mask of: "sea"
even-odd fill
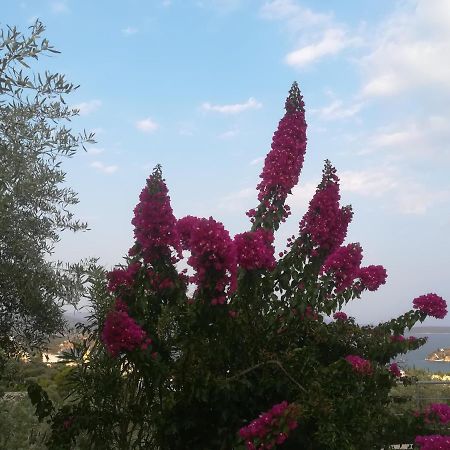
[[[413,368],[426,370],[433,373],[441,373],[450,374],[450,362],[428,361],[425,358],[434,351],[441,349],[450,348],[450,327],[418,327],[413,329],[409,332],[405,333],[405,337],[411,336],[420,337],[428,337],[427,342],[417,350],[411,351],[403,355],[398,355],[397,361],[399,362],[399,366],[403,366],[405,368]]]

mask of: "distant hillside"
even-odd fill
[[[418,326],[411,329],[411,333],[422,334],[439,334],[450,333],[450,327],[448,326]]]

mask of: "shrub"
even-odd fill
[[[351,206],[340,206],[339,179],[332,164],[326,160],[321,181],[300,224],[298,233],[288,240],[287,248],[275,258],[272,235],[291,212],[285,201],[298,181],[306,149],[305,105],[295,82],[286,101],[286,111],[278,126],[258,184],[258,206],[248,212],[252,229],[233,238],[221,223],[214,220],[189,216],[177,220],[173,214],[168,193],[159,165],[149,177],[135,209],[133,219],[135,242],[128,254],[126,265],[117,267],[106,276],[99,268],[91,278],[92,317],[84,332],[85,340],[77,345],[68,356],[79,365],[72,373],[72,402],[55,411],[42,391],[30,390],[40,415],[51,415],[53,434],[47,445],[55,449],[71,448],[80,431],[89,434],[92,448],[143,448],[179,450],[250,449],[377,449],[399,442],[413,442],[416,437],[436,433],[435,422],[431,426],[422,414],[396,415],[388,394],[399,381],[391,361],[396,355],[422,346],[424,339],[403,339],[403,332],[430,315],[441,317],[446,313],[446,301],[432,293],[414,299],[414,308],[399,317],[375,326],[361,326],[340,311],[350,301],[360,298],[364,290],[376,291],[387,279],[383,266],[362,267],[362,249],[359,243],[343,244],[352,218]],[[180,268],[183,250],[189,252],[190,275]]]

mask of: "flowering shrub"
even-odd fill
[[[450,436],[436,435],[431,435],[427,436],[416,436],[415,443],[419,445],[420,450],[448,450],[450,447]]]
[[[426,420],[431,421],[436,420],[441,423],[445,424],[450,422],[450,406],[446,404],[442,403],[432,403],[425,409],[424,413]]]
[[[285,103],[286,111],[277,129],[258,184],[258,205],[247,213],[252,227],[232,238],[224,225],[211,218],[185,217],[177,220],[172,211],[168,190],[158,165],[139,196],[133,219],[135,241],[128,252],[126,264],[107,273],[98,268],[91,278],[91,316],[88,325],[81,330],[84,338],[67,357],[77,364],[72,373],[72,401],[61,409],[54,409],[45,394],[39,399],[35,389],[32,396],[42,417],[50,414],[53,432],[48,441],[49,448],[60,450],[72,448],[80,434],[88,436],[93,448],[180,450],[280,449],[287,450],[350,450],[386,448],[393,443],[414,441],[423,448],[441,448],[449,438],[432,436],[448,423],[448,409],[433,405],[421,415],[397,416],[388,393],[399,382],[410,383],[393,361],[397,355],[419,348],[426,339],[405,339],[403,333],[429,316],[445,317],[447,303],[434,293],[415,298],[411,311],[376,326],[360,326],[342,310],[348,302],[360,298],[365,291],[375,291],[386,282],[386,271],[381,265],[362,267],[362,247],[358,244],[343,244],[353,215],[351,207],[340,205],[339,179],[332,164],[326,160],[321,181],[299,225],[299,233],[289,238],[287,248],[274,257],[274,233],[291,211],[285,201],[299,178],[306,150],[305,105],[295,82]]]

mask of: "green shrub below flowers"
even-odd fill
[[[358,299],[365,290],[376,291],[387,279],[383,266],[362,266],[362,248],[357,242],[343,245],[353,213],[349,206],[340,206],[339,179],[333,166],[326,160],[322,179],[300,224],[298,234],[289,238],[285,252],[274,255],[274,233],[291,212],[285,201],[298,181],[306,149],[306,127],[304,102],[295,82],[286,101],[285,109],[264,164],[258,189],[258,206],[247,213],[252,223],[249,230],[234,237],[218,221],[193,217],[175,218],[160,167],[156,167],[143,189],[133,217],[135,243],[126,257],[126,264],[106,273],[99,267],[91,272],[91,314],[87,325],[79,325],[84,338],[64,357],[77,364],[68,377],[72,392],[63,408],[56,408],[42,389],[30,384],[29,393],[40,419],[48,421],[52,429],[47,448],[62,450],[78,447],[83,436],[83,448],[180,450],[281,449],[361,450],[387,448],[391,444],[415,442],[417,436],[440,435],[440,444],[416,444],[424,449],[441,448],[448,432],[446,415],[410,410],[399,416],[389,394],[394,386],[412,381],[401,377],[397,366],[391,364],[396,356],[421,346],[425,339],[404,339],[403,333],[428,316],[445,317],[446,302],[434,293],[414,298],[412,309],[399,317],[375,326],[360,326],[342,311],[348,302]]]

